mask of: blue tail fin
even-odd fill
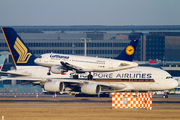
[[[9,50],[11,53],[15,66],[32,66],[37,65],[34,63],[34,59],[36,58],[34,55],[25,44],[20,37],[15,31],[13,28],[3,27],[1,28],[4,35],[6,41],[9,48]]]
[[[11,54],[10,53],[6,51],[2,51],[4,52],[0,52],[0,72],[2,70],[4,63],[7,57],[7,55]]]
[[[116,58],[113,59],[116,59],[121,60],[132,61],[135,53],[136,48],[138,41],[139,40],[132,40],[125,48]]]

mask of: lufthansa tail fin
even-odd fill
[[[1,28],[3,33],[8,46],[10,52],[12,56],[14,63],[16,67],[19,66],[35,66],[36,64],[34,63],[34,59],[36,58],[35,56],[29,49],[25,44],[18,34],[17,34],[13,28],[5,27],[3,27]]]
[[[125,48],[116,58],[113,58],[119,60],[133,61],[133,59],[135,52],[138,41],[139,40],[132,40]]]
[[[11,54],[10,53],[6,51],[2,51],[4,52],[0,52],[0,72],[2,70],[4,63],[7,57],[7,55]]]

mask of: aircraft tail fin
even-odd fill
[[[26,45],[20,37],[13,28],[5,27],[3,27],[1,28],[3,33],[8,46],[10,52],[12,56],[14,63],[16,67],[19,66],[35,66],[36,64],[34,63],[34,59],[36,58],[35,56]]]
[[[119,60],[133,61],[134,53],[135,55],[136,48],[138,41],[139,40],[132,40],[125,48],[116,58],[113,58]]]
[[[0,52],[0,72],[2,70],[4,63],[7,57],[7,55],[11,54],[10,53],[6,51],[2,51],[4,52]]]

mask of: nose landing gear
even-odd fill
[[[92,77],[91,73],[90,71],[88,77],[87,75],[88,80],[92,80],[93,79],[93,75]]]
[[[74,75],[73,74],[73,79],[78,79],[78,75],[76,73],[76,70],[73,69],[72,71],[76,74]]]
[[[72,71],[76,74],[74,76],[73,74],[73,79],[78,79],[79,78],[76,72],[77,71],[73,69]],[[89,74],[87,77],[88,80],[92,80],[93,78],[93,74],[92,76],[90,71]]]
[[[47,74],[47,75],[51,75],[50,71],[50,67],[49,70]]]

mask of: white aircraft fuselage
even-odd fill
[[[121,60],[110,59],[104,58],[93,57],[81,56],[73,55],[63,54],[47,53],[42,55],[38,58],[36,58],[34,62],[39,65],[47,67],[51,67],[52,66],[58,65],[62,66],[61,62],[70,64],[70,66],[79,70],[79,71],[88,72],[102,72],[115,71],[119,70],[126,69],[138,66],[138,64],[134,62],[127,61]]]
[[[46,79],[59,82],[57,81],[65,82],[71,80],[69,81],[77,82],[75,81],[87,82],[96,84],[101,85],[107,85],[115,88],[114,90],[118,91],[135,90],[143,91],[154,90],[166,90],[175,88],[178,86],[178,82],[174,79],[173,79],[169,73],[163,70],[158,68],[146,67],[139,67],[123,70],[116,71],[110,72],[93,72],[93,80],[87,80],[87,76],[88,74],[87,72],[79,75],[79,79],[77,80],[72,78],[74,74],[72,71],[67,72],[61,75],[62,74],[53,74],[50,76],[47,75],[46,72],[48,68],[46,67],[37,66],[37,67],[27,69],[13,70],[7,71],[12,73],[14,71],[15,73],[30,74],[26,77],[29,79],[30,78],[35,78],[44,80]],[[123,88],[118,89],[118,86],[122,86],[122,85],[126,86],[122,89]],[[104,89],[105,90],[101,92],[104,92],[113,91],[112,87],[112,90],[108,90]],[[26,80],[25,76],[20,77],[15,77],[15,79],[21,78],[24,77]],[[9,78],[12,79],[14,78]],[[67,79],[62,79],[65,78]]]

